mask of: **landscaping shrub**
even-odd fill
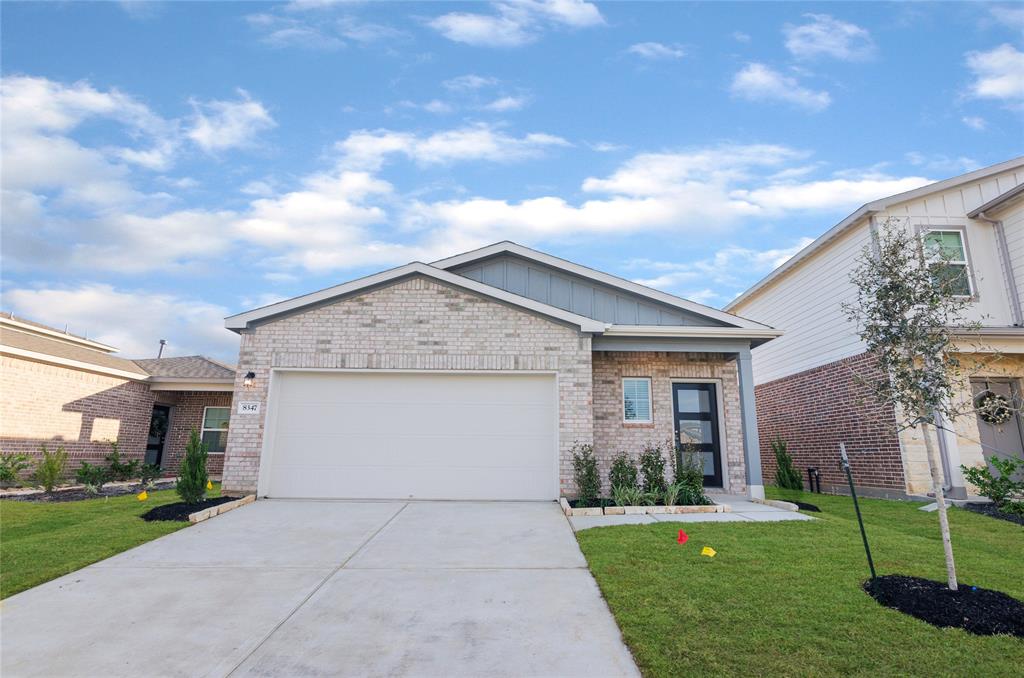
[[[83,461],[81,465],[76,471],[76,481],[84,486],[89,493],[95,495],[99,493],[103,485],[111,480],[111,473],[109,468],[98,465],[92,465],[87,462]]]
[[[140,481],[140,487],[145,489],[153,486],[156,479],[159,478],[162,473],[162,469],[157,464],[143,464],[140,469],[139,473]]]
[[[712,503],[704,493],[703,484],[704,479],[702,459],[699,449],[695,445],[690,444],[679,447],[678,456],[679,458],[676,465],[676,484],[679,488],[677,500],[679,505],[708,505]]]
[[[185,504],[195,504],[200,502],[204,499],[208,478],[206,466],[208,453],[206,445],[202,441],[197,430],[193,428],[190,437],[181,466],[176,488],[178,494]]]
[[[644,500],[644,493],[640,488],[635,486],[612,486],[612,501],[618,506],[633,506],[642,505]]]
[[[684,488],[680,483],[670,483],[666,485],[663,495],[663,502],[665,506],[673,506],[677,505]]]
[[[638,471],[635,462],[625,452],[621,452],[613,459],[608,477],[609,481],[609,487],[613,489],[619,487],[634,488],[638,488]]]
[[[1018,460],[1014,458],[1007,458],[1001,459],[996,456],[991,456],[988,461],[996,470],[995,476],[987,466],[973,467],[960,466],[964,476],[969,482],[977,487],[980,494],[990,499],[999,509],[1008,513],[1024,514],[1024,502],[1013,498],[1014,494],[1024,494],[1024,481],[1017,481],[1013,479],[1019,470],[1024,470],[1024,460]]]
[[[776,485],[781,488],[802,491],[803,487],[802,474],[793,466],[793,460],[787,449],[787,443],[780,438],[776,438],[771,444],[777,464],[776,475]]]
[[[643,476],[642,489],[647,492],[663,493],[665,486],[665,460],[661,445],[648,443],[644,447],[639,459],[641,472]]]
[[[16,453],[14,454],[4,454],[0,455],[0,485],[6,486],[19,484],[21,478],[21,474],[30,467],[29,457],[26,454]]]
[[[581,506],[594,506],[598,505],[601,487],[597,463],[596,459],[593,454],[593,446],[589,444],[584,444],[576,442],[572,449],[574,476],[577,491],[577,498]]]
[[[68,456],[63,446],[59,446],[55,451],[49,451],[45,444],[40,444],[42,456],[38,463],[33,476],[34,481],[47,493],[51,493],[56,485],[65,477]]]
[[[105,458],[109,465],[110,479],[117,481],[127,481],[137,476],[140,463],[140,461],[134,459],[126,462],[122,462],[120,457],[118,443],[116,440],[110,441],[112,451]]]

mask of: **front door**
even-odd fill
[[[986,421],[986,417],[981,414],[977,416],[978,425],[983,452],[986,462],[992,456],[1024,459],[1024,428],[1019,410],[1021,403],[1021,395],[1017,384],[1011,379],[973,379],[971,383],[976,405],[989,393],[1004,398],[1010,409],[1009,417],[1006,421],[998,422]]]
[[[704,485],[710,487],[723,487],[716,385],[711,383],[673,383],[674,425],[677,440],[683,451],[690,450],[696,452],[702,462],[704,474]]]
[[[162,455],[169,425],[170,413],[170,407],[163,405],[154,405],[150,425],[145,456],[145,463],[159,466],[162,461]]]

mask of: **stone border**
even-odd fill
[[[0,488],[0,498],[32,496],[45,494],[44,490],[33,487],[14,487],[12,488]],[[113,481],[104,483],[103,488],[113,487],[118,488],[130,487],[140,485],[139,480],[132,480],[128,481]],[[53,493],[54,494],[85,489],[85,485],[81,484],[59,486],[54,488]],[[154,479],[153,483],[164,483],[173,482],[178,479],[174,476],[168,476]]]
[[[654,506],[610,506],[602,508],[598,507],[582,508],[572,508],[565,497],[559,499],[560,506],[565,516],[570,517],[612,515],[672,514],[717,513],[731,512],[731,507],[726,504],[698,505]]]
[[[229,511],[254,502],[257,496],[253,495],[248,495],[239,499],[221,504],[193,513],[188,516],[188,520],[190,524],[195,524]]]

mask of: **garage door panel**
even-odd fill
[[[269,496],[331,498],[518,499],[554,499],[557,495],[557,405],[554,375],[306,372],[283,372],[275,375],[272,410],[269,416],[269,449],[261,473],[267,476],[261,486]]]

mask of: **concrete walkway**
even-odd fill
[[[559,508],[553,503],[374,502],[272,501],[262,501],[190,527],[5,600],[0,611],[3,678],[30,676],[502,676],[635,676],[639,674]]]
[[[597,527],[628,524],[648,524],[660,522],[767,522],[813,520],[813,518],[797,512],[751,501],[744,496],[716,494],[711,496],[715,504],[728,504],[731,510],[726,513],[664,514],[621,515],[569,517],[575,531]]]

